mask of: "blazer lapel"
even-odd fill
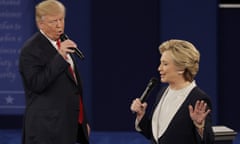
[[[77,65],[75,64],[77,64],[74,56],[72,55],[74,54],[70,54],[70,56],[73,62],[74,67],[74,71],[76,78],[76,82],[75,79],[71,72],[69,68],[68,69],[68,73],[67,71],[68,75],[73,82],[74,82],[77,86],[80,82],[77,69]]]
[[[155,111],[156,106],[159,104],[164,92],[166,91],[167,87],[162,87],[164,88],[161,88],[157,95],[157,97],[154,105],[153,108]]]
[[[52,58],[57,52],[56,48],[52,45],[50,41],[42,34],[39,32],[39,35],[40,39],[39,44],[42,44],[40,43],[44,44],[42,47],[43,51],[47,52],[45,53],[44,53],[48,58]]]

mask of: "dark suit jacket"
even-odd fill
[[[158,140],[158,144],[213,144],[214,139],[213,134],[213,132],[211,126],[211,114],[208,115],[206,119],[204,131],[204,136],[202,140],[196,129],[190,117],[188,107],[190,104],[194,106],[196,101],[199,100],[204,100],[208,105],[211,110],[211,102],[209,98],[199,87],[195,87],[190,93],[187,98],[181,106],[171,121],[168,127],[164,133]],[[139,125],[142,130],[142,132],[141,132],[146,138],[150,139],[152,143],[156,143],[153,137],[152,130],[151,120],[153,112],[152,111],[151,117],[149,120],[145,115],[144,118],[140,121]],[[156,106],[159,102],[166,88],[162,88],[164,89],[161,89],[157,97],[157,99],[153,109],[155,109]]]
[[[79,101],[82,91],[81,81],[77,69],[75,62],[75,72],[78,80],[78,84],[75,83],[73,78],[68,69],[69,65],[58,53],[55,47],[51,44],[49,40],[39,32],[38,32],[26,42],[21,50],[19,62],[19,70],[23,81],[26,99],[26,107],[24,119],[23,136],[23,144],[74,144],[77,140],[84,140],[83,144],[88,144],[88,138],[86,130],[86,118],[81,126],[78,123]],[[80,131],[82,135],[78,135]]]

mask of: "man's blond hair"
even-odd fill
[[[44,16],[49,15],[55,15],[61,13],[63,13],[65,17],[65,6],[60,2],[56,0],[46,0],[42,2],[41,2],[37,5],[36,5],[35,9],[35,13],[36,21],[37,23],[42,20],[44,20]]]

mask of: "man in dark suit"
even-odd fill
[[[66,40],[57,44],[56,43],[59,39],[60,35],[64,32],[65,8],[61,2],[54,0],[47,0],[39,3],[36,7],[36,21],[39,31],[26,41],[21,51],[19,62],[19,70],[23,81],[26,99],[26,106],[24,118],[23,135],[22,144],[74,144],[78,142],[81,144],[89,144],[89,139],[90,128],[86,119],[82,103],[82,88],[81,81],[73,55],[75,51],[70,48],[75,48],[78,46],[71,40]]]

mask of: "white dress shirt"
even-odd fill
[[[172,119],[191,91],[196,85],[195,81],[194,80],[191,84],[181,89],[177,90],[173,90],[168,87],[165,91],[153,114],[152,121],[152,125],[153,135],[156,141],[161,137],[167,128],[169,124]]]

